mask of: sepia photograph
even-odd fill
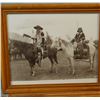
[[[93,13],[74,13],[65,13],[63,14],[8,14],[7,17],[7,24],[8,38],[9,58],[11,74],[11,83],[12,85],[31,84],[49,84],[70,83],[97,83],[98,81],[98,54],[99,32],[99,14]]]

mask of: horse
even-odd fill
[[[46,42],[45,43],[47,50],[47,54],[44,58],[48,57],[51,63],[51,68],[50,72],[53,72],[54,63],[55,65],[56,63],[55,67],[56,65],[55,69],[56,67],[55,72],[57,73],[58,72],[57,69],[58,59],[57,58],[58,46],[57,41],[51,38],[47,32]]]
[[[9,50],[10,60],[12,57],[14,61],[15,60],[18,58],[18,59],[22,59],[22,52],[17,48],[13,45],[13,41],[11,39],[9,45]]]
[[[68,42],[65,40],[60,38],[59,40],[58,38],[58,42],[59,46],[64,52],[66,56],[66,57],[68,60],[70,64],[70,68],[72,69],[72,74],[75,74],[74,59],[74,51],[76,44],[74,46],[72,42]],[[93,43],[94,42],[90,42],[87,44],[89,48],[89,57],[88,57],[90,64],[90,71],[92,71],[93,70],[94,60],[95,53],[96,49]]]
[[[26,59],[28,61],[31,68],[31,76],[35,76],[36,73],[34,67],[36,63],[39,65],[40,65],[39,60],[38,50],[36,46],[36,45],[28,43],[15,40],[13,40],[14,46],[16,47],[22,52]],[[58,64],[57,55],[57,49],[53,46],[51,47],[52,42],[48,47],[47,45],[47,55],[44,56],[44,58],[47,58],[48,57],[51,63],[51,73],[53,70],[53,66],[55,60],[56,64]]]

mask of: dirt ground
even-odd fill
[[[12,81],[20,81],[35,80],[53,80],[58,79],[56,80],[61,79],[76,79],[89,78],[93,78],[97,77],[98,73],[98,61],[97,56],[98,58],[97,54],[98,55],[96,52],[95,62],[94,60],[95,64],[94,62],[94,69],[93,71],[89,71],[90,65],[88,61],[82,60],[74,60],[75,71],[76,71],[75,75],[73,75],[69,73],[69,68],[70,70],[68,62],[65,56],[62,52],[59,52],[58,55],[58,60],[59,64],[58,65],[54,67],[54,72],[50,73],[50,62],[48,58],[47,58],[42,61],[42,65],[41,69],[38,65],[35,65],[36,74],[35,77],[31,76],[30,73],[30,67],[27,60],[23,59],[24,60],[11,60],[11,75]],[[55,73],[55,67],[57,67],[58,71],[58,73]]]

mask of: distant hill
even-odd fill
[[[9,33],[9,39],[12,40],[16,40],[24,42],[30,43],[32,40],[26,37],[23,37],[22,35],[15,33]]]

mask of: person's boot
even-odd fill
[[[41,48],[41,55],[43,59],[44,52],[43,48]]]

